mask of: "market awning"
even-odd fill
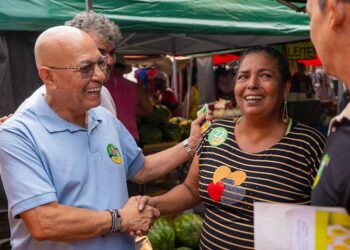
[[[163,0],[120,0],[116,1],[104,0],[93,0],[93,7],[96,12],[104,14],[118,23],[124,35],[124,39],[120,45],[119,52],[126,54],[161,54],[184,55],[247,47],[259,44],[273,44],[306,39],[309,37],[309,19],[305,13],[299,13],[275,1],[269,0],[219,0],[215,1],[209,0],[179,0],[175,1]],[[41,31],[49,27],[62,24],[86,8],[84,0],[0,0],[0,30]]]

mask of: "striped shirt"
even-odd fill
[[[234,128],[235,122],[226,120],[219,120],[208,129],[198,149],[199,161],[199,194],[205,205],[206,209],[200,244],[200,249],[254,249],[253,205],[254,201],[277,203],[277,202],[301,204],[310,204],[311,187],[317,171],[325,142],[325,138],[316,130],[308,126],[293,121],[290,130],[277,144],[266,150],[256,153],[247,153],[240,149],[235,139]]]

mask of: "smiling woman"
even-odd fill
[[[284,135],[288,125],[289,120],[282,118],[287,116],[286,109],[281,107],[287,98],[290,87],[290,74],[288,62],[279,52],[270,47],[255,47],[248,50],[242,55],[238,69],[236,78],[236,83],[234,89],[237,105],[244,115],[235,127],[236,139],[241,148],[251,152],[257,152],[270,147],[278,142]],[[250,129],[258,126],[259,129],[255,131]]]
[[[311,186],[317,172],[325,140],[319,132],[312,128],[290,119],[283,119],[283,104],[288,94],[290,83],[290,73],[288,63],[284,56],[272,48],[268,47],[254,47],[246,51],[240,60],[234,91],[238,106],[244,115],[237,121],[227,120],[216,121],[206,132],[198,150],[184,184],[178,186],[165,195],[145,199],[148,203],[156,206],[163,215],[187,209],[201,201],[205,204],[206,210],[200,244],[201,249],[254,249],[254,224],[253,209],[255,201],[306,204],[310,203]]]

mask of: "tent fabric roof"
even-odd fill
[[[281,36],[247,35],[218,35],[196,34],[179,34],[171,33],[167,34],[145,33],[128,33],[124,34],[124,41],[121,42],[118,48],[118,51],[123,54],[157,54],[180,55],[190,55],[202,53],[204,54],[209,52],[230,50],[243,48],[258,45],[265,45],[283,43],[294,41],[306,40],[309,36]]]
[[[306,14],[296,12],[272,0],[219,0],[215,1],[209,0],[178,0],[174,1],[164,0],[120,0],[116,1],[96,0],[92,2],[95,11],[106,15],[119,24],[123,32],[150,31],[160,33],[189,33],[212,34],[236,34],[245,35],[249,34],[262,35],[309,35],[308,20]],[[55,25],[59,25],[70,19],[79,12],[85,10],[85,1],[81,0],[1,0],[0,5],[0,30],[24,30],[39,31]]]
[[[174,1],[166,0],[94,0],[93,4],[95,12],[104,14],[111,19],[117,22],[125,36],[124,40],[120,45],[121,52],[132,54],[142,53],[155,54],[189,54],[236,48],[260,44],[278,43],[303,39],[307,39],[309,35],[309,21],[307,15],[303,13],[298,13],[275,1],[271,0],[178,0]],[[85,0],[0,0],[0,30],[14,30],[41,31],[49,27],[60,25],[85,9]]]

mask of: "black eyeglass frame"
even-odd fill
[[[92,76],[94,72],[96,64],[98,65],[101,70],[104,74],[107,74],[107,60],[108,60],[107,56],[101,56],[99,60],[95,62],[92,62],[86,65],[78,67],[61,67],[49,66],[45,66],[45,67],[56,70],[68,70],[72,71],[77,72],[79,71],[82,78],[88,78]],[[84,70],[85,68],[86,72]]]

